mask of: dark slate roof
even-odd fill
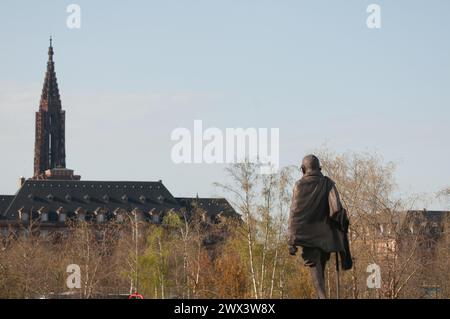
[[[407,213],[410,217],[419,215],[425,218],[429,221],[437,222],[441,222],[443,218],[447,215],[450,215],[450,211],[442,211],[422,210],[411,210],[407,212]]]
[[[225,216],[239,216],[225,198],[189,198],[185,197],[175,198],[160,181],[156,182],[95,181],[84,181],[26,180],[15,196],[0,196],[0,219],[13,221],[19,219],[19,211],[36,214],[43,207],[49,214],[49,219],[53,221],[57,220],[56,213],[62,209],[69,217],[74,216],[77,209],[81,208],[87,213],[91,214],[99,210],[106,211],[110,214],[118,210],[131,211],[137,208],[144,213],[154,212],[162,214],[172,209],[176,210],[185,209],[190,211],[197,206],[205,211],[210,217],[214,217],[221,213]],[[145,218],[149,218],[148,213]]]
[[[58,181],[44,180],[40,181],[32,180],[27,180],[13,198],[8,208],[3,213],[1,217],[4,219],[18,219],[18,210],[23,209],[27,211],[36,211],[45,206],[49,212],[55,212],[61,207],[68,213],[74,212],[80,207],[89,213],[99,208],[113,211],[119,208],[129,211],[136,209],[140,209],[144,212],[155,210],[159,212],[163,212],[172,209],[177,209],[181,208],[178,202],[161,182],[141,182],[87,181]]]
[[[411,229],[411,226],[416,226],[420,225],[420,227],[426,227],[430,233],[429,234],[435,233],[439,233],[444,230],[441,228],[444,226],[444,222],[450,218],[450,211],[439,211],[417,210],[411,210],[407,211],[406,218],[404,224],[407,229]]]
[[[16,196],[10,195],[0,195],[0,216],[4,213],[14,198]]]
[[[233,208],[228,201],[224,198],[200,198],[196,197],[192,198],[182,197],[175,198],[179,201],[182,206],[188,208],[188,210],[192,209],[196,206],[205,211],[211,216],[214,216],[218,214],[222,213],[226,216],[237,216],[237,214]]]

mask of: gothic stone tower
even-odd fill
[[[48,52],[48,59],[46,72],[39,106],[39,110],[36,114],[35,130],[35,141],[34,174],[33,179],[79,179],[79,176],[73,176],[73,171],[66,169],[65,138],[65,112],[62,108],[53,59],[54,54],[52,44],[52,40],[50,37],[50,44]]]

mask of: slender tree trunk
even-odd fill
[[[275,276],[277,267],[278,257],[278,249],[276,249],[275,253],[273,266],[271,278],[271,282],[269,298],[273,298],[273,294],[274,286]]]
[[[253,240],[251,222],[252,222],[250,210],[250,202],[248,193],[248,189],[246,192],[246,204],[245,211],[246,209],[247,229],[247,239],[248,245],[249,259],[251,275],[253,285],[254,295],[255,299],[258,299],[258,291],[257,287],[256,274],[254,265],[253,244]]]
[[[164,299],[165,299],[165,295],[164,278],[163,269],[162,269],[164,261],[163,259],[162,252],[162,247],[161,238],[162,237],[158,236],[158,247],[160,259],[159,272],[160,284],[161,294],[161,298]]]
[[[201,268],[200,262],[201,252],[201,242],[199,239],[197,242],[197,267],[196,272],[194,289],[193,293],[196,298],[198,297],[197,292],[197,287],[199,283],[200,272]]]
[[[262,255],[261,269],[260,290],[260,297],[263,298],[265,294],[264,293],[264,284],[266,268],[266,258],[268,242],[269,237],[270,225],[271,197],[271,193],[272,181],[273,177],[271,176],[268,183],[267,188],[265,192],[266,202],[266,207],[264,207],[264,213],[263,217],[265,220],[264,235],[264,239]]]
[[[250,264],[251,275],[253,284],[254,294],[255,299],[258,299],[258,292],[256,280],[256,275],[254,269],[253,250],[253,244],[251,232],[250,227],[249,225],[247,232],[248,230],[247,240],[248,238],[248,240],[249,260]]]

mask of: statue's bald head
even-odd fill
[[[318,158],[314,155],[311,154],[306,156],[303,159],[301,167],[303,173],[305,174],[306,172],[313,171],[320,171],[321,169],[320,163]]]

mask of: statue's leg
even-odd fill
[[[304,264],[310,268],[311,277],[317,294],[319,299],[326,299],[325,288],[325,278],[324,274],[325,266],[327,260],[322,256],[322,252],[319,248],[314,248],[304,247],[302,252],[302,256],[305,262]]]
[[[316,266],[310,267],[310,271],[312,279],[314,285],[319,299],[326,299],[325,288],[325,284],[324,271],[322,267],[321,263],[317,263]]]
[[[321,263],[322,276],[324,280],[325,283],[325,275],[326,263],[329,261],[330,257],[331,254],[323,251],[321,251],[321,259],[320,257]]]

